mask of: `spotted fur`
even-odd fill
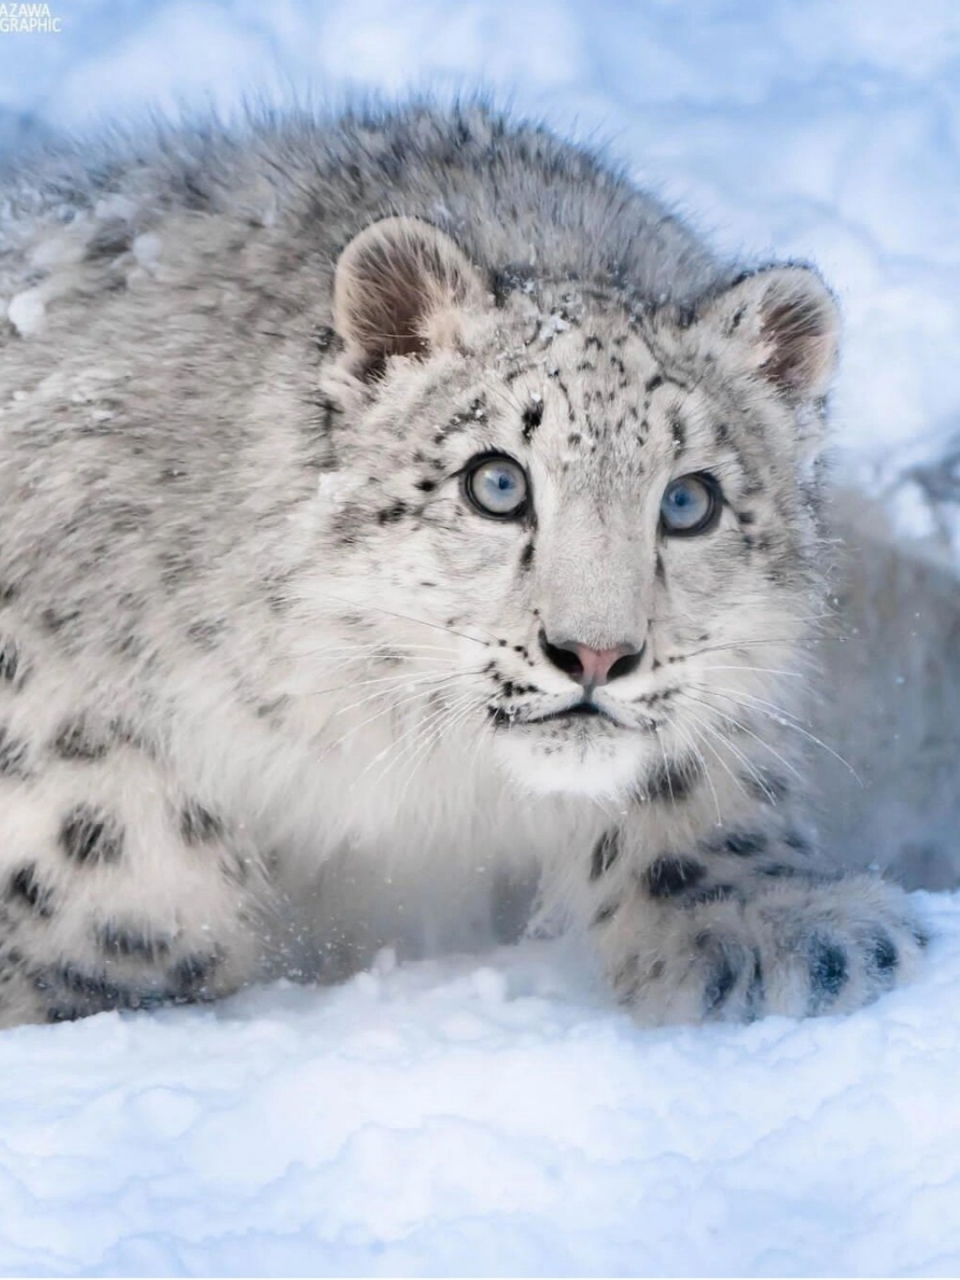
[[[322,122],[302,116],[49,147],[0,174],[0,1025],[215,997],[267,973],[334,974],[357,965],[419,911],[436,939],[447,911],[475,918],[500,878],[539,876],[541,905],[590,929],[618,997],[646,1022],[854,1009],[913,971],[923,940],[902,896],[870,877],[845,877],[808,836],[801,732],[793,670],[805,652],[818,591],[817,455],[836,343],[836,308],[814,271],[795,265],[750,270],[716,260],[684,224],[596,155],[474,105],[443,112],[419,105]],[[714,528],[699,537],[667,537],[659,509],[668,482],[708,472],[723,495]],[[512,518],[485,518],[463,483],[477,456],[506,453],[524,471],[529,494]],[[586,708],[571,645],[622,654]]]

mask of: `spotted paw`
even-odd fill
[[[769,1014],[804,1016],[849,1012],[872,1001],[914,975],[927,937],[903,893],[870,877],[858,876],[831,883],[779,886],[744,903],[714,902],[658,922],[654,935],[622,962],[613,979],[619,995],[644,1023],[691,1022],[714,1020],[747,1021]]]

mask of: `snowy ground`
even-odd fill
[[[746,1028],[638,1030],[585,978],[572,944],[532,942],[475,959],[386,966],[323,993],[285,986],[250,992],[219,1007],[140,1016],[103,1015],[82,1023],[6,1032],[0,1040],[0,1269],[25,1274],[956,1275],[960,1269],[960,1112],[956,1089],[960,1050],[960,898],[927,897],[922,905],[941,930],[925,980],[852,1017],[803,1023],[774,1018]]]
[[[469,960],[450,958],[360,977],[339,990],[261,989],[222,1006],[3,1033],[0,1037],[0,1272],[40,1274],[364,1273],[957,1274],[960,1269],[960,898],[925,900],[941,932],[922,984],[850,1019],[797,1024],[775,1019],[746,1029],[636,1031],[587,977],[571,944],[532,943]],[[0,143],[19,112],[54,128],[179,100],[231,108],[252,89],[336,99],[346,88],[473,87],[479,81],[573,133],[606,137],[635,173],[692,215],[719,247],[755,257],[793,255],[818,260],[842,297],[849,332],[837,400],[844,466],[864,486],[883,492],[905,530],[960,546],[960,480],[950,472],[960,438],[960,6],[949,0],[699,0],[695,3],[534,0],[328,0],[53,0],[62,35],[0,37]]]

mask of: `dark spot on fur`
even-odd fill
[[[381,525],[386,525],[399,522],[409,511],[407,504],[398,500],[386,508],[380,510],[377,514],[377,522]]]
[[[56,1003],[47,1007],[45,1014],[46,1021],[51,1024],[80,1020],[88,1011],[75,1006],[62,1003]]]
[[[543,414],[543,405],[541,400],[535,400],[524,409],[522,416],[522,432],[524,440],[529,441],[542,422]]]
[[[684,906],[692,906],[709,905],[741,896],[738,887],[731,884],[723,883],[709,886],[684,894]]]
[[[759,874],[772,879],[796,878],[800,877],[811,878],[811,873],[808,869],[799,867],[786,863],[769,863],[759,867]]]
[[[420,491],[426,493],[432,493],[437,487],[437,483],[433,479],[425,478],[416,482],[415,487]]]
[[[257,704],[255,708],[255,715],[260,719],[269,721],[273,727],[282,726],[285,714],[289,706],[291,700],[289,695],[280,695],[265,702]]]
[[[737,971],[729,957],[722,953],[714,961],[704,989],[704,1013],[709,1015],[718,1011],[724,1004],[733,990],[738,976]]]
[[[338,338],[334,330],[328,326],[320,325],[315,328],[313,335],[314,346],[319,352],[324,353],[332,349],[339,347],[340,343]]]
[[[243,887],[249,881],[249,869],[247,861],[239,856],[232,850],[226,850],[221,854],[218,864],[220,870],[224,877],[237,887]]]
[[[775,805],[786,799],[789,794],[789,786],[783,779],[768,773],[761,773],[759,777],[752,775],[744,775],[741,780],[746,789],[752,797],[765,804]]]
[[[666,582],[666,572],[664,560],[659,548],[656,553],[655,572],[657,581],[664,585]]]
[[[620,905],[619,901],[613,901],[605,904],[596,912],[592,922],[593,926],[601,925],[611,920],[618,910]]]
[[[133,232],[129,223],[123,218],[115,217],[108,219],[99,225],[85,247],[85,256],[88,261],[114,258],[126,251],[131,244]]]
[[[660,373],[656,373],[647,380],[644,389],[646,394],[650,395],[664,383],[664,376]]]
[[[98,926],[95,931],[96,942],[100,949],[109,956],[119,958],[130,958],[150,962],[154,962],[168,954],[171,945],[167,939],[153,936],[147,929],[118,925],[112,921]]]
[[[610,830],[601,836],[594,847],[592,854],[589,877],[591,881],[596,881],[614,865],[620,854],[621,850],[619,833],[615,830]]]
[[[678,455],[684,451],[686,444],[686,428],[682,418],[677,410],[672,410],[669,415],[668,421],[674,446],[674,452]]]
[[[194,564],[191,556],[181,548],[160,550],[157,555],[157,560],[160,570],[160,579],[163,586],[168,589],[174,589],[194,572]]]
[[[102,972],[89,971],[76,964],[69,962],[38,974],[33,982],[39,991],[66,992],[70,998],[68,1002],[59,997],[49,1008],[47,1016],[50,1021],[68,1020],[111,1008],[140,1009],[154,1007],[164,1002],[167,994],[160,990],[131,987],[117,982]]]
[[[102,974],[90,972],[71,962],[67,962],[43,973],[38,975],[35,985],[41,990],[49,990],[59,986],[77,995],[86,997],[95,1002],[101,1007],[118,1006],[122,1001],[122,988]]]
[[[103,758],[108,751],[109,743],[105,738],[92,732],[86,719],[82,715],[64,721],[58,731],[53,743],[54,752],[63,759],[70,760],[92,761]]]
[[[16,641],[11,636],[0,638],[0,680],[12,683],[16,678],[20,664],[20,651]]]
[[[50,634],[54,635],[61,632],[80,617],[80,609],[64,610],[48,607],[41,612],[41,620],[44,627]]]
[[[793,829],[791,829],[782,834],[783,843],[788,847],[798,852],[808,854],[812,851],[812,844],[804,835]]]
[[[679,304],[676,310],[675,317],[675,323],[678,328],[682,330],[690,329],[697,319],[697,312],[694,306],[690,304]]]
[[[766,849],[768,844],[768,838],[765,834],[758,832],[750,833],[734,833],[727,836],[723,842],[723,848],[728,852],[737,856],[746,857],[759,853]]]
[[[613,975],[613,985],[618,990],[628,987],[632,988],[637,976],[639,965],[639,957],[635,954],[627,957],[621,964]]]
[[[702,880],[706,873],[705,867],[699,862],[691,858],[681,856],[665,855],[652,863],[645,873],[645,880],[650,896],[659,900],[674,897],[695,886]]]
[[[191,624],[187,629],[187,637],[200,648],[205,651],[211,651],[216,648],[220,638],[226,630],[227,623],[223,618],[199,620]]]
[[[80,804],[70,811],[62,823],[59,834],[59,842],[66,856],[77,863],[86,864],[113,863],[121,857],[124,837],[123,828],[116,821],[90,805]]]
[[[765,985],[761,957],[759,951],[755,949],[753,970],[748,988],[745,997],[746,1015],[749,1021],[757,1018],[762,1015],[765,999]]]
[[[26,864],[13,873],[8,883],[6,895],[8,901],[25,903],[30,909],[43,918],[49,918],[53,913],[51,904],[53,896],[51,888],[42,885],[37,877],[35,864]]]
[[[12,736],[5,727],[0,726],[0,776],[6,777],[23,778],[27,776],[26,760],[28,753],[28,745],[23,739]]]
[[[197,845],[221,838],[224,832],[223,821],[196,801],[188,801],[182,808],[180,818],[180,834],[186,844]]]
[[[169,974],[170,985],[174,999],[194,998],[203,993],[203,989],[217,966],[218,958],[211,954],[194,954],[185,957],[174,965]]]
[[[510,264],[491,273],[491,290],[494,296],[495,304],[498,308],[503,307],[511,293],[523,287],[526,283],[534,278],[534,269],[528,265],[514,265]]]
[[[691,757],[684,760],[658,764],[652,771],[645,784],[638,789],[637,798],[642,802],[676,802],[688,797],[700,779],[701,767],[695,759]]]
[[[895,945],[889,935],[884,932],[878,932],[870,946],[870,959],[874,968],[878,974],[884,977],[892,977],[899,964],[899,956]]]
[[[525,570],[529,568],[532,563],[534,556],[534,544],[532,540],[525,544],[520,556],[520,567]]]
[[[747,309],[745,303],[737,309],[730,318],[726,330],[726,335],[730,336],[738,329],[743,319]]]
[[[813,1013],[830,1005],[839,995],[848,980],[848,963],[846,954],[842,947],[822,937],[814,937],[810,943],[808,954],[808,963],[811,987],[810,1007]]]

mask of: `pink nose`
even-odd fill
[[[540,639],[541,649],[553,665],[582,685],[588,694],[596,687],[631,673],[639,664],[643,651],[643,645],[638,648],[628,641],[611,648],[596,649],[572,640],[548,641],[545,632],[541,632]]]
[[[606,684],[611,669],[618,660],[628,652],[625,646],[619,646],[615,648],[596,650],[575,642],[570,646],[579,660],[582,671],[578,678],[585,686]]]

